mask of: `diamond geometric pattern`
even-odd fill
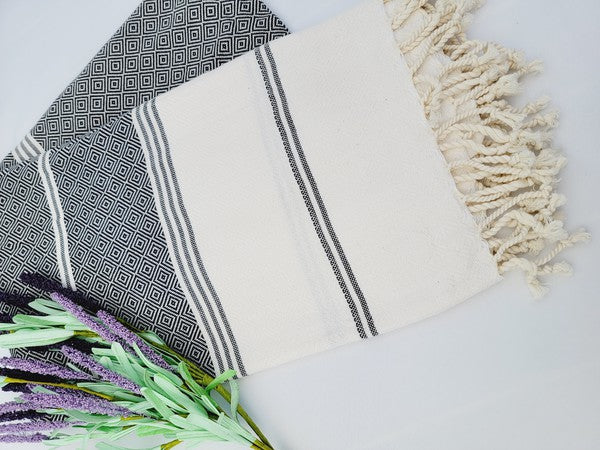
[[[212,371],[212,365],[206,344],[190,308],[178,284],[157,213],[139,139],[135,131],[130,114],[126,114],[112,123],[50,155],[50,163],[55,176],[63,208],[69,243],[70,256],[78,289],[96,299],[112,312],[143,329],[152,329],[175,349]]]
[[[259,0],[144,0],[77,77],[53,103],[30,132],[45,150],[59,147],[107,123],[140,104],[207,71],[211,70],[239,55],[287,33],[285,25]],[[3,167],[10,166],[10,161],[2,162]]]
[[[24,271],[35,271],[54,279],[59,279],[54,236],[52,229],[50,212],[43,186],[35,164],[29,164],[16,166],[9,176],[0,177],[0,291],[26,294],[32,294],[30,290],[22,286],[13,289],[14,280]]]
[[[121,317],[139,328],[153,330],[177,351],[194,360],[212,374],[213,368],[204,338],[177,280],[157,213],[140,143],[129,113],[84,137],[50,153],[50,162],[58,188],[68,236],[70,257],[78,289],[97,301],[108,311]],[[1,232],[0,287],[6,292],[22,292],[26,289],[14,279],[25,269],[40,272],[58,281],[58,276],[50,212],[34,161],[17,166],[0,179],[0,222],[10,232]]]
[[[139,144],[128,115],[121,115],[144,102],[271,40],[289,33],[284,25],[260,0],[144,0],[134,12],[77,77],[53,103],[30,133],[45,150],[53,150],[51,160],[65,214],[71,260],[78,288],[100,302],[109,310],[141,328],[152,328],[177,350],[199,363],[209,372],[214,372],[205,342],[176,280],[152,198]],[[31,163],[18,165],[11,154],[0,163],[0,291],[35,294],[16,280],[23,271],[37,272],[55,280],[59,279],[50,213],[36,165]],[[17,350],[15,354],[48,358],[48,354]]]

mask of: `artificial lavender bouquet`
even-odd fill
[[[239,404],[239,394],[234,370],[212,377],[196,365],[171,349],[153,332],[133,329],[86,298],[38,275],[24,273],[21,278],[25,283],[50,293],[49,298],[30,299],[14,295],[0,294],[0,300],[24,312],[2,318],[0,325],[0,349],[30,348],[50,352],[60,352],[67,361],[65,366],[45,361],[11,357],[0,358],[0,384],[3,390],[19,392],[16,400],[0,405],[0,442],[42,442],[50,446],[60,446],[78,443],[89,445],[91,441],[100,449],[123,449],[116,442],[131,434],[142,436],[159,436],[165,441],[156,448],[167,450],[178,445],[194,446],[207,441],[235,442],[256,449],[267,450],[273,448],[260,430]],[[221,395],[221,404],[212,397],[213,391]],[[229,382],[230,391],[223,386],[224,382]],[[245,427],[240,417],[247,423],[252,432]]]

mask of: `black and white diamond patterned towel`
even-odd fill
[[[47,150],[60,146],[108,123],[127,111],[142,103],[273,39],[288,34],[285,26],[260,0],[144,0],[70,85],[66,88],[13,151],[0,164],[0,170],[28,160]]]
[[[58,276],[74,268],[79,286],[103,301],[108,308],[140,326],[157,330],[174,346],[212,371],[212,366],[203,337],[175,281],[160,231],[153,217],[152,198],[140,169],[140,154],[127,147],[132,131],[119,117],[139,104],[223,64],[255,47],[287,34],[286,26],[259,0],[144,0],[83,70],[66,88],[13,151],[0,164],[0,291],[23,290],[15,281],[24,269],[39,271],[68,285],[74,285],[74,280]],[[50,158],[46,152],[60,147],[74,156],[59,162],[61,175],[55,180],[48,172]],[[66,207],[59,217],[47,213],[58,201]],[[69,267],[56,255],[72,252]],[[55,232],[68,233],[69,239],[55,241]],[[97,166],[84,165],[88,161],[96,161]]]

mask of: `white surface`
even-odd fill
[[[242,380],[242,400],[278,448],[311,449],[521,449],[568,450],[597,449],[600,445],[600,310],[599,244],[597,240],[564,254],[574,262],[575,274],[571,279],[553,280],[551,293],[541,301],[532,301],[520,275],[514,274],[486,292],[444,314],[374,340],[354,344],[301,360]],[[600,91],[598,87],[600,27],[600,2],[589,0],[568,2],[488,0],[471,27],[470,35],[525,50],[526,56],[545,60],[546,72],[526,83],[527,95],[549,94],[562,115],[555,142],[570,159],[562,174],[561,191],[569,195],[566,211],[570,228],[584,225],[597,237],[600,232],[600,153],[597,148],[600,113]],[[136,1],[31,0],[24,2],[0,0],[0,153],[8,152],[135,6]],[[267,2],[295,31],[350,7],[356,0],[271,0]]]

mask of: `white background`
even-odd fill
[[[371,341],[359,343],[308,358],[248,378],[241,383],[242,400],[278,448],[323,449],[512,449],[577,450],[600,449],[600,254],[598,240],[565,253],[565,257],[574,262],[575,272],[573,278],[551,280],[552,292],[541,301],[532,301],[521,275],[512,273],[500,284],[447,313]],[[600,236],[600,50],[600,3],[596,0],[557,1],[541,0],[490,0],[477,14],[469,35],[524,50],[528,58],[545,60],[546,73],[525,82],[527,97],[549,93],[562,118],[554,142],[570,159],[563,173],[560,190],[570,197],[565,209],[571,229],[584,225],[596,236]],[[0,156],[14,147],[51,102],[135,8],[137,0],[0,0]],[[348,8],[359,0],[266,0],[293,31],[303,29]]]

